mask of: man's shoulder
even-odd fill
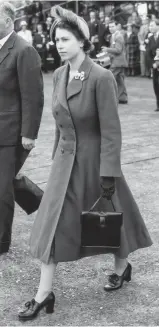
[[[26,41],[21,35],[22,34],[16,34],[15,42],[15,46],[19,48],[19,50],[23,50],[28,48],[32,48],[31,44],[28,44],[30,43]]]
[[[121,32],[119,31],[118,30],[115,34],[114,38],[116,42],[117,41],[124,42],[124,38]]]

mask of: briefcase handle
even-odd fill
[[[101,199],[103,196],[102,194],[96,201],[93,205],[89,210],[88,212],[90,212],[94,209],[97,204]],[[114,210],[115,213],[116,211],[116,210],[112,200],[112,197],[110,200],[113,208]]]

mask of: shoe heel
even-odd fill
[[[125,280],[125,281],[130,282],[131,280],[131,275],[130,275],[126,277]]]
[[[124,281],[130,282],[131,280],[132,268],[133,267],[129,266],[129,270],[128,270],[127,274],[124,279],[126,280]]]
[[[52,300],[48,302],[46,306],[46,313],[49,314],[53,313],[54,311],[54,300],[53,302]]]

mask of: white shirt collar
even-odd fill
[[[13,32],[12,30],[12,32],[8,34],[8,35],[1,39],[0,40],[0,48],[4,47],[3,46],[9,38]]]

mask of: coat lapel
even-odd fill
[[[79,73],[84,72],[84,77],[82,81],[79,77],[79,79],[73,79],[68,86],[67,95],[67,100],[81,92],[82,88],[83,88],[88,77],[92,66],[93,65],[93,61],[86,55],[86,56],[80,67],[78,71]]]
[[[13,48],[16,36],[16,34],[14,31],[9,38],[0,50],[0,65],[4,60],[8,55],[9,55],[11,47],[12,48]]]

